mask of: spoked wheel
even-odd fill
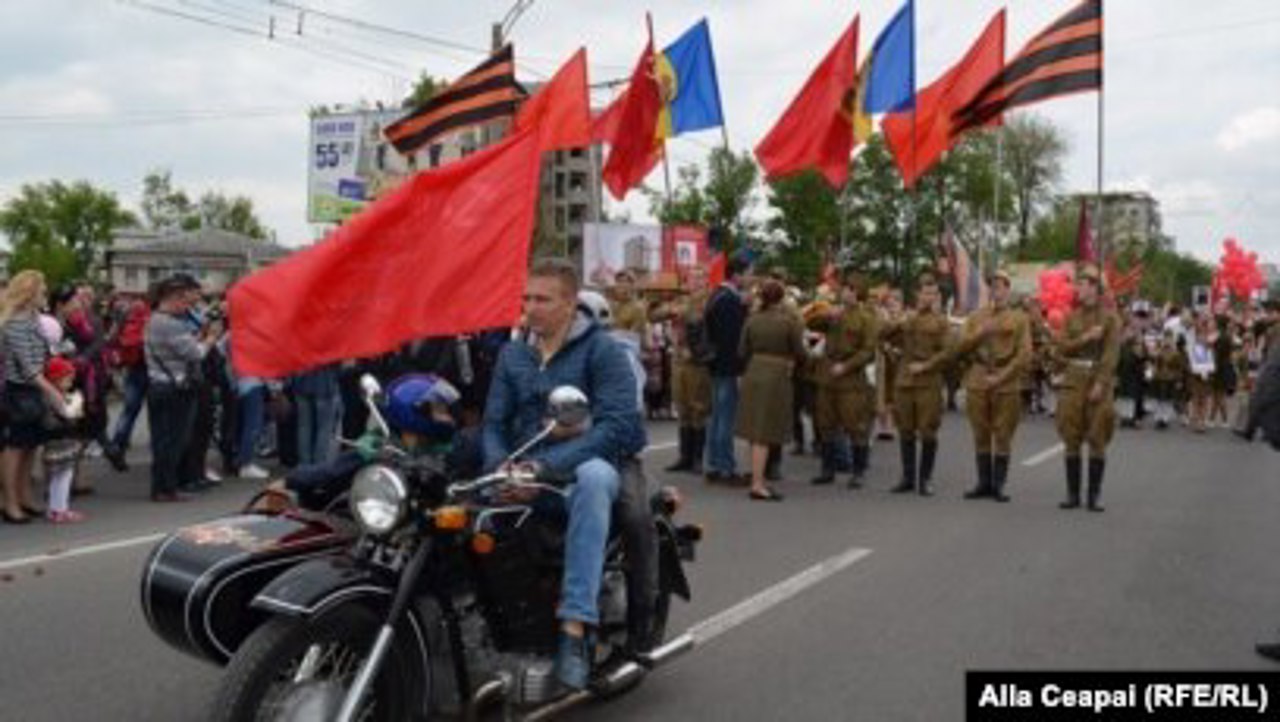
[[[348,603],[308,620],[278,617],[270,619],[247,638],[229,664],[210,718],[218,722],[302,722],[306,720],[329,720],[336,717],[346,693],[369,650],[380,623],[380,617],[363,605]],[[418,685],[410,676],[404,644],[395,643],[386,658],[368,696],[354,718],[363,722],[392,722],[410,718]]]

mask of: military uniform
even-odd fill
[[[853,475],[849,483],[850,488],[860,487],[862,478],[869,464],[869,437],[875,414],[876,402],[875,386],[868,374],[868,367],[874,362],[879,335],[879,322],[874,312],[864,303],[845,310],[828,331],[825,356],[818,368],[818,396],[816,420],[822,438],[828,442],[841,430],[849,435],[853,444]],[[824,468],[824,475],[813,481],[816,483],[829,483],[834,480]],[[833,373],[837,365],[844,367],[840,375]]]
[[[706,426],[711,408],[711,379],[706,363],[708,359],[699,357],[708,353],[708,346],[705,339],[704,312],[709,293],[702,291],[677,301],[672,309],[675,344],[672,380],[674,402],[679,420],[679,458],[667,471],[685,471],[701,475],[703,454],[706,441]]]
[[[929,310],[912,313],[905,319],[887,327],[884,333],[885,340],[899,352],[896,377],[892,381],[896,391],[894,398],[894,419],[899,436],[903,473],[901,482],[893,491],[900,494],[916,490],[923,496],[933,495],[930,483],[937,452],[937,434],[940,427],[943,407],[943,379],[940,367],[947,357],[950,329],[946,316]],[[919,373],[912,373],[910,366],[919,363],[926,367]],[[917,468],[916,439],[921,443],[920,463]]]
[[[740,347],[740,355],[747,360],[747,368],[740,382],[741,394],[736,424],[736,435],[755,445],[782,445],[791,434],[791,416],[793,397],[792,375],[796,364],[805,355],[801,322],[796,314],[784,308],[775,307],[755,314],[745,324]]]
[[[1063,369],[1056,416],[1057,429],[1065,447],[1068,498],[1061,506],[1067,509],[1079,507],[1082,469],[1081,451],[1086,442],[1089,448],[1088,483],[1088,505],[1091,510],[1102,511],[1098,504],[1105,466],[1105,451],[1113,433],[1115,422],[1114,399],[1116,370],[1120,352],[1121,320],[1096,302],[1092,307],[1078,307],[1068,315],[1057,349]]]
[[[1001,308],[991,305],[969,315],[962,339],[954,349],[953,355],[972,354],[973,358],[965,382],[967,412],[973,433],[978,473],[978,485],[965,494],[966,498],[992,497],[998,501],[1009,501],[1003,490],[1007,481],[1012,440],[1020,420],[1022,373],[1031,358],[1031,344],[1029,323],[1025,313],[1011,306]],[[987,376],[995,376],[994,383],[988,385]]]

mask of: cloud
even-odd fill
[[[1234,152],[1259,143],[1264,143],[1280,139],[1280,107],[1263,107],[1236,116],[1230,122],[1218,135],[1216,140],[1219,147],[1229,152]]]

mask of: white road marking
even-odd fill
[[[147,535],[94,544],[62,550],[56,550],[41,554],[8,560],[0,561],[0,571],[6,570],[53,561],[83,556],[156,542],[168,535],[167,531]]]
[[[847,568],[871,554],[872,550],[863,548],[853,548],[829,558],[785,580],[766,589],[726,610],[696,624],[688,630],[696,645],[701,646],[745,623]]]
[[[2,571],[64,559],[72,558],[121,549],[155,542],[165,537],[170,532],[159,532],[141,536],[93,544],[87,546],[56,550],[40,554],[0,561],[0,571]],[[679,445],[675,442],[651,445],[645,449],[643,453],[673,448]]]
[[[1022,465],[1026,467],[1033,467],[1041,464],[1049,460],[1062,453],[1065,449],[1064,444],[1059,443],[1023,461]]]

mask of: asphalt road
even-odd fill
[[[683,516],[702,522],[708,533],[692,571],[694,602],[675,608],[672,630],[689,628],[826,560],[844,558],[844,566],[655,673],[633,695],[569,715],[573,719],[638,720],[956,720],[964,717],[964,671],[978,669],[1060,670],[1277,670],[1252,652],[1253,643],[1280,628],[1280,571],[1273,558],[1280,545],[1280,456],[1262,444],[1244,445],[1222,430],[1199,437],[1183,431],[1120,431],[1112,449],[1104,514],[1059,511],[1063,467],[1050,421],[1026,421],[1017,439],[1009,505],[960,499],[973,477],[969,440],[961,415],[947,416],[937,478],[940,494],[931,500],[887,494],[897,472],[896,444],[876,444],[870,487],[860,491],[807,485],[817,460],[787,456],[782,504],[752,503],[742,491],[708,487],[690,477],[669,478],[657,471],[675,454],[668,445],[650,453],[649,471],[682,487],[689,500]],[[116,476],[95,463],[100,493],[81,504],[92,519],[79,526],[0,526],[0,720],[195,720],[208,707],[219,671],[171,650],[150,633],[138,608],[138,580],[155,534],[233,510],[253,486],[236,480],[188,505],[146,504],[145,468]],[[675,428],[663,423],[651,427],[654,444],[670,444]]]

